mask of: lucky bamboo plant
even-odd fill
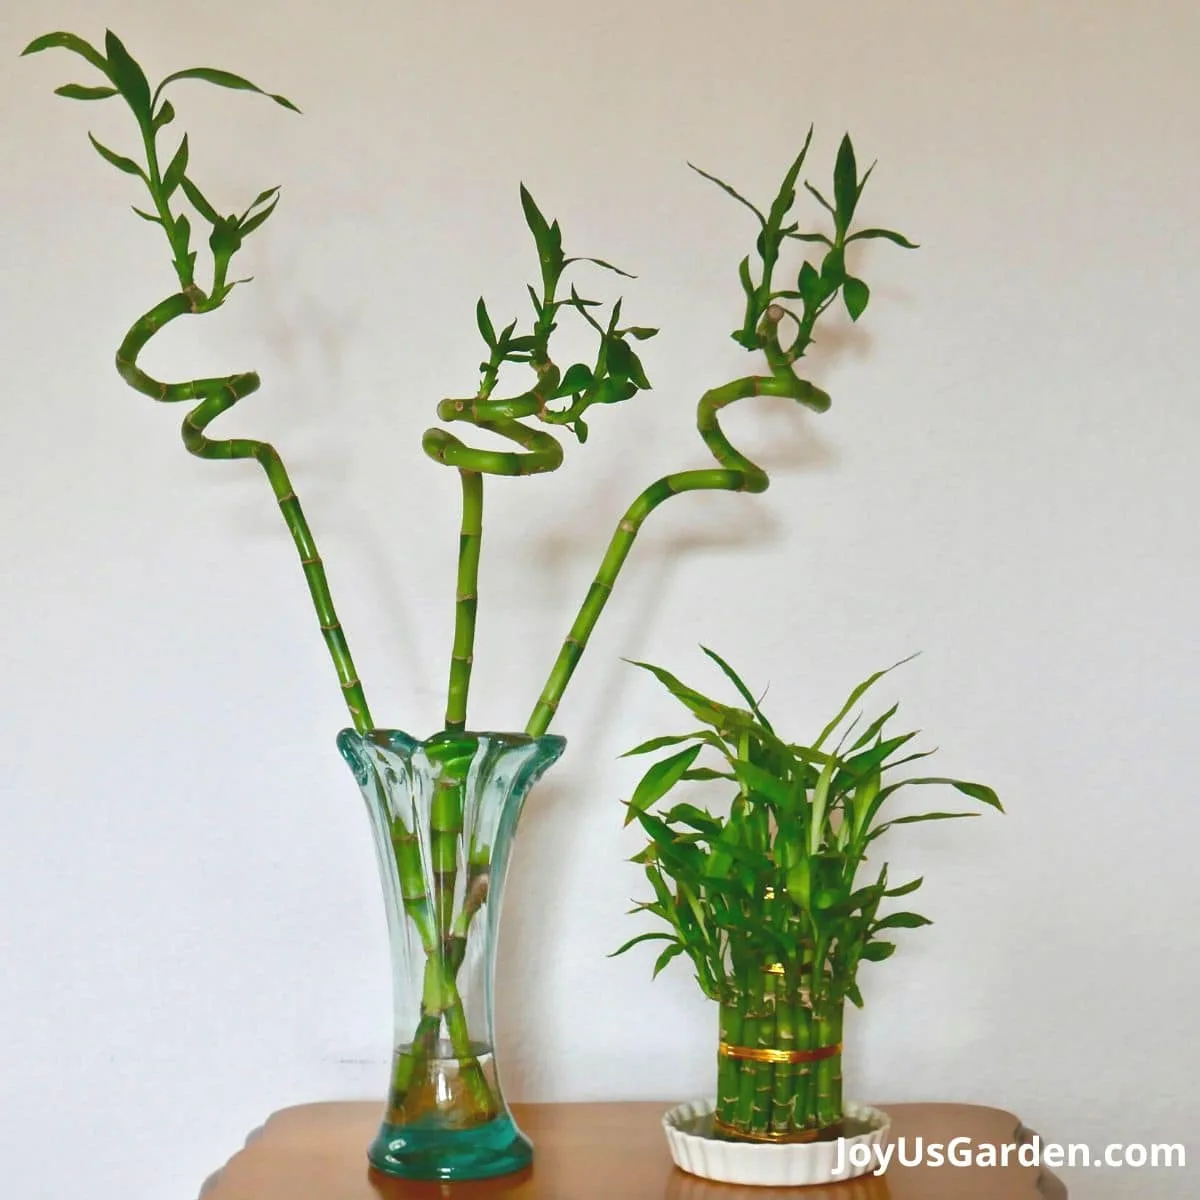
[[[193,178],[187,135],[175,135],[177,85],[191,80],[268,96],[284,108],[298,111],[293,103],[227,71],[204,67],[174,71],[152,88],[145,72],[114,33],[106,33],[103,52],[75,34],[57,31],[35,39],[23,53],[59,48],[79,56],[101,76],[97,83],[63,85],[57,94],[84,102],[120,97],[134,118],[138,148],[130,157],[89,138],[102,158],[138,183],[150,200],[134,212],[166,236],[175,282],[169,295],[133,322],[116,352],[117,371],[132,388],[156,401],[190,405],[181,430],[190,453],[209,459],[252,459],[262,466],[298,555],[320,627],[355,731],[366,738],[380,737],[335,607],[321,558],[282,458],[262,439],[208,437],[210,423],[260,387],[259,375],[247,372],[169,383],[152,377],[138,363],[151,338],[173,321],[222,307],[240,280],[231,278],[231,262],[244,243],[276,210],[280,188],[268,187],[238,213],[218,206]],[[485,475],[517,476],[555,470],[564,457],[553,427],[566,427],[583,443],[589,433],[585,417],[593,406],[618,404],[651,387],[634,345],[654,335],[652,327],[622,324],[620,300],[608,308],[580,293],[571,273],[581,264],[624,273],[602,259],[566,256],[560,225],[546,218],[524,186],[519,199],[538,256],[539,280],[528,288],[533,318],[526,328],[513,319],[498,329],[482,297],[474,315],[487,351],[474,392],[440,401],[436,413],[447,424],[464,422],[513,442],[511,452],[471,448],[445,428],[429,429],[421,441],[426,455],[459,471],[462,496],[454,627],[444,722],[445,754],[460,763],[466,751],[452,739],[465,732],[474,650]],[[870,169],[860,176],[849,136],[838,148],[830,197],[803,183],[828,218],[827,232],[803,229],[793,215],[811,130],[768,208],[758,208],[721,180],[699,171],[752,213],[757,229],[753,252],[738,265],[743,311],[733,339],[767,366],[708,389],[697,402],[697,429],[717,465],[668,474],[642,491],[623,513],[526,724],[524,737],[544,736],[639,531],[650,513],[674,494],[706,489],[760,493],[769,485],[766,473],[731,444],[719,425],[719,412],[735,401],[761,394],[789,398],[818,413],[829,408],[829,396],[796,372],[821,318],[839,298],[853,321],[859,319],[869,300],[868,286],[847,269],[846,253],[854,242],[880,238],[905,247],[913,245],[893,230],[851,227]],[[424,996],[421,1020],[395,1070],[393,1100],[404,1104],[416,1054],[444,1031],[465,1056],[470,1056],[454,981],[463,957],[462,944],[488,877],[491,848],[476,843],[463,826],[465,770],[440,778],[437,823],[422,842],[418,831],[397,818],[390,831],[391,855],[409,918],[422,913],[421,946],[439,983]],[[586,322],[597,339],[593,360],[564,365],[555,360],[554,335],[565,316]],[[785,252],[792,243],[815,245],[818,255],[781,282]],[[515,369],[529,373],[524,389],[501,391],[501,378]],[[206,242],[208,268],[202,283],[197,258]]]
[[[895,949],[890,932],[930,924],[924,916],[908,911],[881,912],[885,902],[917,891],[921,877],[893,887],[883,862],[868,883],[858,879],[879,838],[896,825],[979,815],[974,812],[928,812],[884,818],[885,804],[904,787],[945,785],[1000,811],[1001,803],[986,785],[942,777],[895,778],[893,771],[934,752],[910,749],[915,732],[889,733],[896,704],[860,728],[861,714],[848,720],[860,698],[888,672],[878,671],[854,689],[843,706],[811,744],[787,742],[773,727],[749,687],[718,654],[705,649],[745,702],[744,709],[712,699],[660,668],[641,662],[700,723],[700,730],[647,740],[627,753],[636,756],[678,746],[646,771],[627,806],[627,822],[638,821],[649,841],[632,859],[643,867],[654,896],[631,911],[652,914],[669,928],[635,935],[616,954],[648,940],[666,942],[654,965],[655,976],[676,956],[687,955],[702,992],[719,1004],[720,1030],[715,1128],[726,1135],[749,1140],[803,1140],[837,1127],[842,1117],[842,1017],[845,999],[862,1007],[857,975],[861,962],[886,960]],[[727,811],[719,815],[682,798],[660,808],[682,783],[717,780],[730,792]],[[698,765],[703,753],[716,765]]]

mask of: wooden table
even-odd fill
[[[867,1177],[814,1188],[741,1187],[715,1183],[686,1174],[672,1165],[660,1121],[670,1102],[647,1102],[514,1105],[515,1118],[535,1143],[535,1167],[518,1175],[455,1185],[391,1180],[369,1170],[364,1153],[379,1124],[379,1105],[370,1103],[324,1103],[291,1108],[274,1115],[231,1162],[205,1185],[203,1200],[640,1200],[1067,1200],[1066,1188],[1047,1171],[1012,1163],[1006,1167],[890,1167],[884,1177]],[[970,1137],[977,1146],[1022,1143],[1032,1136],[1012,1114],[993,1108],[945,1104],[884,1105],[893,1119],[893,1136],[947,1143],[957,1137]]]

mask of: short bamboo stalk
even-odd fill
[[[818,1017],[809,1003],[790,987],[786,977],[769,969],[742,973],[743,986],[729,990],[721,1001],[716,1124],[722,1135],[749,1140],[807,1140],[837,1125],[842,1115],[840,1050],[833,1052],[841,1037],[841,1005],[832,1006],[826,1016]],[[814,1054],[812,1060],[791,1061],[789,1055]]]

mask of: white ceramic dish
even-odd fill
[[[734,1142],[689,1131],[692,1126],[715,1111],[713,1101],[696,1101],[674,1107],[663,1116],[663,1125],[675,1164],[686,1172],[715,1181],[762,1186],[800,1186],[832,1183],[866,1174],[876,1166],[875,1148],[886,1144],[890,1128],[890,1119],[880,1110],[851,1103],[845,1104],[846,1117],[869,1124],[868,1131],[839,1140],[796,1143],[768,1143]],[[872,1146],[869,1163],[852,1167],[850,1149],[857,1145]]]

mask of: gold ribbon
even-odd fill
[[[717,1050],[721,1057],[765,1063],[780,1064],[796,1064],[820,1061],[840,1054],[843,1048],[841,1043],[809,1050],[782,1050],[773,1048],[736,1046],[721,1041]]]

